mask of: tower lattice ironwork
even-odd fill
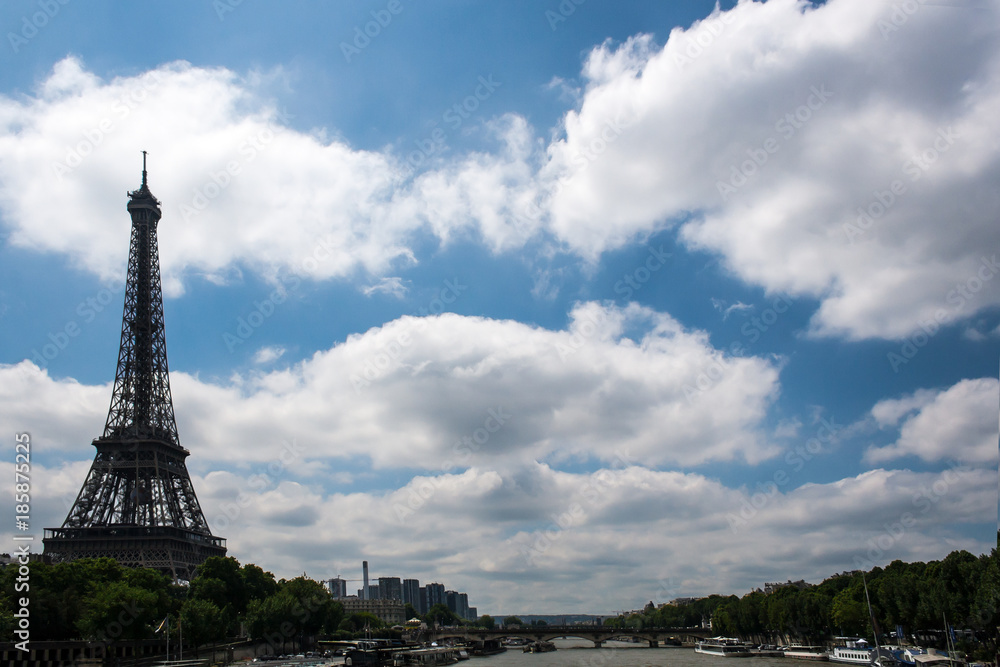
[[[124,565],[156,568],[179,578],[190,578],[195,568],[208,557],[226,555],[225,540],[212,535],[199,503],[184,460],[190,453],[180,445],[169,386],[156,226],[161,217],[160,203],[148,189],[144,150],[141,188],[128,193],[127,209],[132,219],[130,247],[120,347],[114,389],[104,433],[92,442],[98,451],[84,485],[61,528],[45,530],[44,551],[57,559],[68,560],[87,557],[112,557]]]

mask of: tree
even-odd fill
[[[373,614],[369,612],[354,612],[342,620],[340,624],[339,629],[350,632],[358,633],[367,629],[374,630],[383,628],[385,625],[383,621]]]
[[[419,615],[417,611],[411,603],[405,603],[404,608],[404,614],[407,620],[413,619],[418,617]]]
[[[336,600],[332,600],[323,625],[323,632],[328,633],[334,633],[338,628],[345,615],[345,611],[342,603]]]
[[[518,617],[513,615],[504,618],[503,624],[505,627],[514,626],[522,626],[523,624],[522,620]]]
[[[253,564],[244,564],[240,571],[240,575],[243,582],[243,586],[246,592],[247,604],[252,600],[262,600],[276,593],[278,586],[273,574],[264,570],[258,566]]]
[[[151,624],[161,618],[161,610],[157,606],[157,599],[155,594],[120,581],[116,581],[95,587],[77,624],[78,629],[86,639],[113,643],[120,640],[129,640],[136,641],[147,638],[152,633]]]
[[[868,615],[864,604],[859,600],[851,589],[844,589],[834,597],[831,609],[831,622],[843,633],[862,635],[867,635],[867,621]]]
[[[254,600],[248,606],[246,618],[249,633],[253,639],[266,639],[274,653],[284,652],[286,642],[291,639],[296,629],[288,620],[292,617],[295,601],[293,597],[285,591],[271,596],[264,600]],[[280,650],[278,646],[280,641]]]
[[[293,618],[288,619],[293,625],[300,639],[300,648],[305,637],[317,635],[324,626],[328,624],[328,618],[335,610],[333,600],[328,591],[323,585],[316,581],[303,576],[287,581],[282,581],[280,587],[280,595],[290,596],[293,601],[291,609]]]
[[[52,565],[40,562],[29,563],[31,592],[31,636],[33,640],[68,640],[81,638],[77,622],[82,618],[93,591],[109,583],[121,581],[128,571],[111,558],[84,559]],[[15,578],[18,574],[19,567],[0,568],[0,589],[11,594],[5,601],[4,609],[14,613],[15,587]]]
[[[425,616],[425,620],[430,624],[436,624],[440,626],[454,625],[459,624],[460,620],[457,615],[453,612],[444,604],[438,603],[433,605]]]
[[[196,650],[204,644],[218,641],[225,638],[226,632],[223,612],[211,601],[200,599],[188,599],[183,605],[180,612],[180,623],[184,632],[184,637],[190,645],[194,646]]]
[[[476,624],[481,627],[492,630],[496,627],[496,623],[492,616],[488,615],[483,615],[478,619]]]
[[[208,557],[196,570],[196,574],[190,585],[189,598],[212,601],[226,616],[227,625],[233,624],[238,616],[244,614],[249,601],[248,590],[239,562],[233,557],[216,557]]]
[[[723,604],[716,607],[713,612],[711,619],[713,631],[718,630],[721,634],[730,635],[738,634],[730,612],[731,608],[739,604],[739,601],[732,602]]]
[[[684,616],[684,614],[681,607],[667,604],[659,608],[656,613],[657,627],[683,627],[687,625]]]
[[[989,656],[996,656],[1000,646],[997,629],[1000,624],[1000,549],[994,548],[989,556],[983,556],[980,560],[982,574],[980,580],[980,584],[972,604],[973,627],[983,630],[986,638],[982,653],[977,658],[985,662],[989,660]],[[1000,532],[998,532],[998,542],[1000,542]]]
[[[249,603],[245,617],[245,623],[247,632],[250,639],[255,640],[259,640],[263,639],[271,632],[273,624],[272,620],[269,616],[269,608],[266,600],[255,599]]]

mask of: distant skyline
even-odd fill
[[[189,472],[213,533],[226,538],[230,555],[285,577],[332,578],[371,562],[373,573],[398,572],[465,591],[485,613],[610,613],[677,598],[749,591],[769,581],[820,581],[836,572],[995,548],[1000,470],[1000,197],[1000,6],[991,2],[872,3],[861,0],[672,3],[548,0],[262,4],[227,0],[166,6],[14,0],[0,12],[0,432],[32,434],[32,529],[60,526],[88,471],[109,407],[119,340],[129,229],[125,192],[140,185],[143,149],[148,151],[149,187],[162,204],[159,238],[172,395]]]

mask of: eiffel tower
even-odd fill
[[[190,579],[196,567],[209,557],[226,555],[225,540],[212,535],[195,494],[185,461],[189,453],[179,442],[169,384],[156,227],[161,217],[160,203],[149,190],[147,182],[146,154],[144,150],[141,188],[128,193],[132,226],[120,348],[114,388],[104,433],[92,442],[98,451],[85,483],[61,528],[45,530],[44,551],[56,560],[110,557],[127,566],[155,568],[179,579]]]

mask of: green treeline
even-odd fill
[[[112,644],[150,638],[169,616],[171,641],[176,642],[182,629],[185,646],[195,647],[241,635],[272,642],[276,650],[321,633],[332,633],[352,627],[342,608],[321,584],[305,577],[276,581],[274,575],[253,564],[240,565],[234,557],[207,559],[189,585],[179,585],[160,572],[149,569],[123,567],[111,558],[79,560],[60,564],[29,563],[29,591],[19,593],[15,588],[19,568],[16,563],[0,570],[0,641],[13,641],[19,597],[29,597],[31,641],[84,639]]]
[[[365,612],[346,614],[341,603],[333,599],[323,584],[303,576],[288,580],[276,580],[273,574],[253,564],[242,565],[233,557],[206,559],[189,585],[179,585],[157,570],[121,567],[113,558],[85,559],[59,564],[29,562],[28,589],[24,592],[17,562],[0,569],[0,641],[14,641],[20,597],[29,598],[31,641],[86,640],[111,644],[151,638],[167,631],[162,621],[168,618],[172,644],[177,642],[182,629],[185,646],[195,648],[238,636],[268,642],[275,652],[285,652],[286,648],[302,648],[307,638],[347,639],[362,636],[391,637],[400,635],[373,614]],[[446,606],[437,604],[421,620],[441,625],[462,623]],[[476,624],[492,628],[493,618],[483,615]],[[407,619],[418,615],[411,605],[406,605]]]
[[[997,650],[997,630],[1000,623],[1000,556],[995,548],[991,554],[977,557],[965,551],[954,551],[941,561],[906,563],[897,560],[884,568],[877,567],[865,574],[874,617],[883,638],[900,625],[909,636],[915,633],[930,636],[943,632],[945,617],[952,628],[973,631],[971,636],[961,633],[960,645],[971,654],[992,660]],[[834,636],[860,636],[873,640],[862,574],[855,572],[832,576],[818,585],[802,589],[787,585],[768,595],[754,591],[742,597],[713,595],[686,605],[647,605],[642,613],[608,619],[606,624],[622,627],[694,627],[711,618],[713,631],[723,635],[737,636],[762,643],[783,643],[797,640],[806,643],[819,643]]]
[[[318,582],[304,576],[282,581],[253,564],[242,565],[232,557],[206,559],[189,585],[178,585],[156,570],[121,567],[114,559],[86,559],[60,564],[30,563],[29,590],[17,591],[19,568],[15,562],[0,571],[0,641],[13,641],[20,597],[29,597],[31,641],[83,639],[111,643],[151,638],[167,617],[174,642],[182,625],[186,646],[195,647],[237,636],[267,641],[278,651],[301,644],[307,637],[346,638],[373,631],[377,637],[395,634],[376,617],[366,613],[345,614],[343,606]],[[819,585],[801,589],[785,586],[768,595],[756,591],[740,597],[715,595],[683,605],[649,605],[640,613],[605,620],[605,624],[622,628],[697,627],[710,618],[714,632],[770,643],[800,640],[814,644],[838,635],[872,636],[861,572],[831,576]],[[965,551],[955,551],[941,561],[906,563],[899,560],[865,574],[874,615],[883,635],[902,625],[907,634],[941,632],[945,615],[950,625],[963,632],[960,643],[971,656],[995,656],[1000,615],[1000,556],[995,548],[990,555],[977,557]],[[444,605],[435,605],[422,620],[445,625],[461,623]],[[496,621],[485,615],[474,624],[491,628]],[[416,616],[416,611],[407,604],[407,619]],[[513,625],[518,619],[509,616],[504,622]]]

